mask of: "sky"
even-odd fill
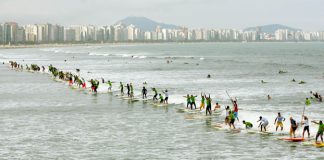
[[[269,24],[281,24],[309,31],[317,31],[324,30],[324,0],[0,0],[0,22],[15,21],[20,24],[55,23],[66,25],[82,24],[105,25],[111,25],[124,18],[130,16],[142,16],[160,22],[195,28],[230,28],[243,29],[247,27]]]

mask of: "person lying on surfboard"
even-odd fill
[[[319,125],[318,132],[317,131],[315,142],[318,143],[318,137],[322,138],[321,139],[322,144],[323,142],[323,137],[324,125],[322,121],[320,120],[319,122],[313,121],[312,122],[318,125]]]

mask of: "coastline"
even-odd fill
[[[59,43],[39,44],[28,44],[8,45],[0,45],[0,50],[3,49],[14,49],[33,48],[39,48],[58,47],[66,47],[85,46],[91,46],[110,45],[129,44],[168,44],[173,43],[184,44],[203,43],[324,43],[324,41],[277,41],[254,41],[250,42],[226,41],[194,41],[196,42],[190,41],[177,41],[179,42],[173,41],[167,42],[163,42],[157,41],[159,42],[118,42],[92,43]]]

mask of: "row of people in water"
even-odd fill
[[[83,78],[79,78],[79,75],[61,71],[51,65],[50,64],[49,70],[55,78],[57,77],[62,80],[67,81],[72,86],[75,82],[78,87],[86,88],[86,82]],[[233,106],[232,111],[228,105],[225,109],[226,113],[225,120],[225,124],[231,128],[235,129],[235,120],[239,121],[238,114],[239,109],[238,108],[237,99],[231,99]],[[211,115],[212,113],[211,107],[212,103],[211,97],[201,93],[201,99],[200,110],[202,110],[206,107],[206,115]],[[165,98],[158,92],[156,88],[152,88],[153,93],[154,91],[153,101],[167,104],[169,96],[168,90],[163,91]],[[318,131],[316,135],[316,143],[319,137],[320,137],[323,144],[323,137],[324,125],[322,121],[317,122],[312,120],[312,122],[319,125]],[[197,110],[196,103],[196,96],[187,94],[187,108],[193,109],[194,106]],[[300,124],[304,126],[303,133],[303,138],[306,131],[308,133],[308,137],[310,137],[308,117],[303,115],[303,120]],[[290,116],[290,125],[291,123],[290,132],[290,136],[295,138],[295,132],[298,126],[297,122]],[[276,132],[280,126],[283,131],[283,122],[286,119],[279,113],[275,120],[276,128]],[[261,131],[265,131],[269,123],[265,117],[260,116],[258,122],[260,122],[258,127],[261,128]],[[99,81],[91,78],[90,82],[92,91],[96,93],[99,86]],[[127,96],[133,98],[134,96],[134,89],[132,83],[130,83],[125,86],[127,89]],[[18,62],[9,61],[11,68],[15,69],[19,69],[23,70],[23,65],[16,63]],[[40,67],[34,64],[30,66],[26,65],[26,70],[40,71]],[[247,129],[253,128],[253,123],[242,120],[243,123]],[[142,98],[147,100],[147,90],[145,86],[143,86],[142,91]],[[121,95],[124,95],[124,86],[122,82],[120,82],[120,91]],[[309,92],[317,99],[321,100],[321,96],[318,93]],[[112,91],[112,81],[108,80],[107,83],[109,86],[107,91]],[[217,102],[213,111],[222,108]],[[305,105],[310,105],[311,103],[310,99],[306,98]],[[42,66],[42,71],[45,72],[45,68],[46,67]],[[102,83],[106,83],[104,79],[102,77]],[[77,73],[81,70],[77,69]],[[144,85],[148,84],[145,81]],[[158,95],[160,100],[158,100]]]

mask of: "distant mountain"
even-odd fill
[[[134,25],[144,31],[155,31],[155,30],[157,26],[161,26],[162,28],[171,29],[176,29],[180,27],[172,24],[170,24],[160,23],[144,17],[128,17],[124,19],[117,22],[116,24],[121,23],[127,25],[133,24]]]
[[[271,25],[266,25],[262,26],[250,27],[243,30],[246,31],[256,31],[258,27],[259,29],[260,27],[260,31],[266,33],[275,33],[276,30],[281,29],[285,29],[293,31],[297,31],[302,29],[298,29],[294,28],[279,24],[269,24]]]

